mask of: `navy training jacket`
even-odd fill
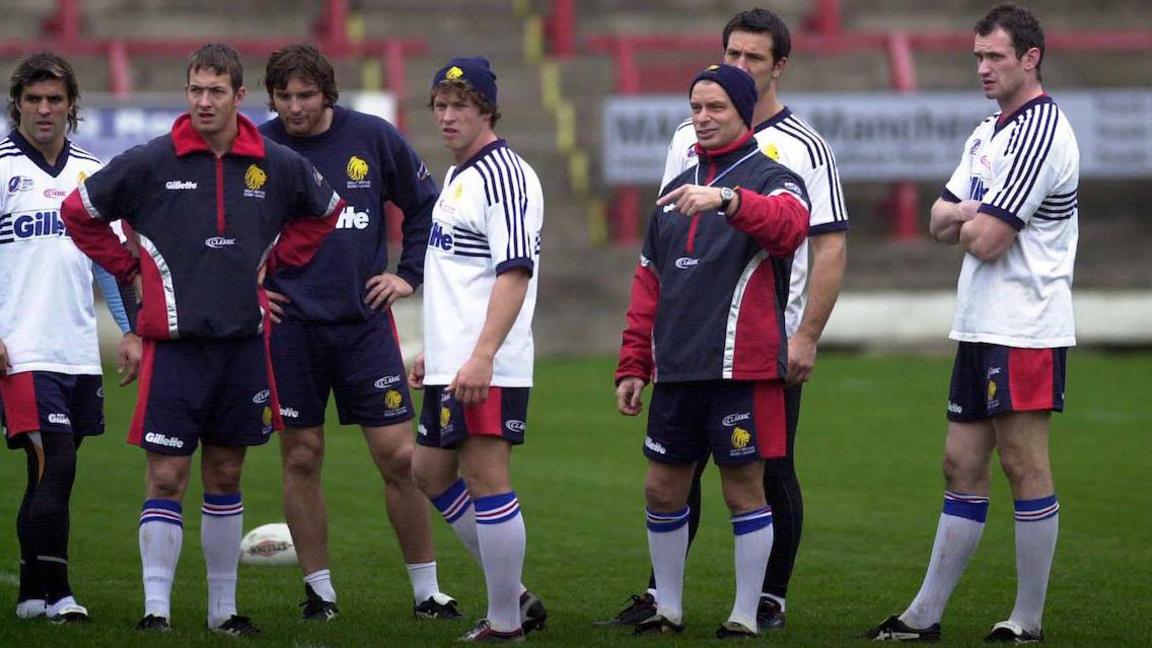
[[[675,204],[653,210],[635,275],[615,381],[636,376],[648,382],[686,382],[712,380],[775,380],[786,374],[787,348],[784,321],[792,253],[804,242],[809,223],[808,200],[802,179],[761,152],[751,132],[725,148],[709,151],[698,146],[699,165],[682,173],[662,190],[662,195],[688,184],[735,188],[741,199],[736,213],[724,215],[713,209],[689,217],[675,210]]]
[[[258,284],[258,272],[265,263],[270,274],[279,266],[305,266],[333,227],[344,203],[306,159],[287,148],[265,139],[246,117],[237,115],[239,132],[230,152],[218,159],[192,126],[188,115],[180,116],[169,133],[117,156],[104,168],[81,182],[62,204],[62,215],[77,247],[124,283],[141,277],[142,298],[135,329],[139,335],[158,340],[194,338],[209,339],[253,336],[262,333],[267,302]],[[123,218],[138,249],[139,259],[121,246],[109,223]]]

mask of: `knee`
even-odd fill
[[[685,500],[677,495],[678,491],[673,485],[666,480],[657,478],[650,475],[645,482],[645,499],[648,509],[659,512],[671,512],[683,509],[688,504]]]
[[[410,473],[413,481],[418,489],[429,499],[433,499],[444,493],[458,478],[455,465],[447,466],[435,461],[433,457],[427,456],[428,450],[414,450],[410,464]]]
[[[391,448],[386,452],[378,454],[375,458],[375,463],[388,486],[400,486],[412,484],[414,479],[412,465],[414,450],[410,443],[396,448]]]
[[[322,463],[324,451],[322,445],[298,439],[287,440],[291,437],[285,437],[282,443],[282,462],[285,473],[298,478],[318,477]]]
[[[152,467],[148,473],[148,494],[150,499],[167,499],[179,501],[183,495],[185,483],[185,474],[179,469],[172,467]]]
[[[1048,469],[1046,464],[1030,460],[1027,456],[1010,453],[1001,453],[1000,462],[1002,469],[1010,483],[1016,490],[1027,482],[1045,479],[1048,475]]]
[[[970,457],[966,457],[956,453],[946,453],[942,465],[942,470],[946,483],[950,488],[964,492],[973,492],[981,484],[987,480],[987,467],[985,462]]]
[[[236,493],[240,492],[240,486],[243,461],[221,461],[203,466],[202,478],[206,492],[221,493]]]

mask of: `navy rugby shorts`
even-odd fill
[[[74,434],[80,436],[102,435],[104,429],[102,376],[98,375],[75,375],[43,371],[27,371],[8,375],[0,375],[0,422],[4,427],[9,447],[15,448],[21,445],[17,437],[30,432]]]
[[[1064,401],[1067,348],[1018,348],[985,343],[959,342],[949,390],[947,417],[950,421],[967,422],[982,420],[1009,412],[1032,411],[1064,411]]]
[[[454,448],[471,436],[488,436],[501,438],[513,445],[523,444],[530,391],[529,387],[490,387],[487,399],[479,404],[462,405],[441,386],[425,386],[422,411],[416,440],[419,445],[442,448]]]
[[[678,465],[706,460],[710,452],[718,465],[739,465],[786,455],[786,415],[783,383],[779,381],[746,381],[717,380],[689,383],[655,383],[649,408],[647,435],[644,441],[644,454],[653,461]]]
[[[275,383],[268,358],[266,336],[228,339],[156,341],[144,338],[136,409],[129,430],[128,441],[149,451],[168,455],[191,455],[199,443],[220,446],[251,446],[266,443],[272,431],[282,429]]]
[[[271,327],[271,353],[282,414],[286,426],[309,427],[324,425],[329,392],[334,395],[341,425],[384,426],[412,420],[415,412],[406,379],[406,371],[391,313],[382,313],[367,321],[340,324],[286,320]]]

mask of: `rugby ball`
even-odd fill
[[[244,536],[241,542],[241,562],[245,564],[258,565],[298,565],[298,560],[295,548],[288,525],[284,523],[272,523],[257,527]]]

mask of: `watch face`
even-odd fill
[[[729,188],[725,187],[721,189],[721,196],[723,200],[728,201],[732,200],[734,197],[734,192]]]

